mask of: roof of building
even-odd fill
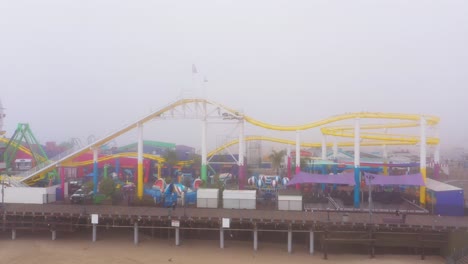
[[[443,191],[450,191],[457,190],[461,191],[462,189],[458,187],[441,182],[428,178],[426,180],[426,187],[431,190],[438,192]]]

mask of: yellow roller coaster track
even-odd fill
[[[28,182],[37,175],[42,174],[53,169],[57,164],[69,162],[78,156],[90,150],[90,148],[96,148],[135,128],[139,125],[158,118],[164,114],[178,107],[193,103],[210,105],[221,108],[253,125],[272,130],[283,131],[301,131],[321,127],[323,134],[341,137],[354,137],[353,128],[348,126],[344,127],[330,127],[326,128],[322,126],[340,121],[347,120],[352,120],[357,118],[364,119],[398,120],[407,122],[371,125],[362,125],[361,130],[372,129],[397,128],[417,127],[422,117],[426,118],[427,125],[431,126],[436,125],[439,121],[438,117],[430,115],[404,114],[394,113],[378,113],[368,112],[350,113],[334,116],[315,122],[299,125],[285,126],[266,123],[253,118],[233,109],[212,101],[204,99],[197,98],[193,99],[181,99],[154,112],[92,143],[67,157],[41,169],[26,177],[23,181]],[[418,136],[397,135],[382,133],[372,133],[362,131],[361,138],[367,140],[374,140],[369,142],[362,142],[362,145],[413,145],[419,142]],[[288,144],[293,144],[288,140],[276,139],[265,137],[259,137],[266,140]],[[438,144],[438,138],[427,138],[427,144]],[[321,144],[313,143],[303,143],[302,146],[318,146]],[[352,146],[352,143],[339,143],[340,146]],[[233,143],[227,143],[232,145]]]

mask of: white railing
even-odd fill
[[[15,187],[29,187],[28,185],[24,184],[25,183],[19,181],[15,179],[9,178],[8,181],[9,185]]]
[[[24,178],[20,180],[23,182],[31,178],[36,176],[41,173],[51,169],[52,167],[57,165],[61,162],[69,159],[76,155],[84,152],[94,147],[99,146],[130,130],[138,125],[139,123],[148,121],[150,119],[156,118],[156,114],[164,110],[172,108],[181,100],[178,100],[156,111],[153,111],[149,114],[145,115],[137,120],[131,123],[125,125],[119,129],[114,132],[110,133],[103,137],[83,147],[73,148],[45,162],[40,164],[34,168],[28,171],[21,173]],[[212,104],[212,102],[207,102]]]
[[[21,182],[23,182],[33,176],[37,174],[42,170],[50,168],[52,166],[56,165],[65,157],[69,156],[74,153],[78,151],[82,151],[82,148],[79,146],[75,146],[57,155],[46,161],[41,163],[33,168],[27,171],[22,172],[17,176],[22,177]]]

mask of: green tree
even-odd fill
[[[90,181],[86,181],[82,188],[83,188],[83,191],[87,193],[88,192],[92,191],[94,188],[94,184],[92,180],[88,180]]]
[[[107,197],[111,197],[114,193],[116,189],[115,182],[109,177],[107,178],[105,178],[100,182],[99,187],[99,192]]]
[[[269,156],[269,158],[272,164],[272,168],[277,171],[276,172],[279,176],[279,169],[283,160],[283,159],[286,154],[286,150],[279,150],[281,151],[272,150],[272,152]]]

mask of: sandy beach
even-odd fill
[[[271,264],[298,263],[412,263],[421,261],[419,255],[377,255],[375,259],[370,259],[368,255],[342,254],[330,254],[328,260],[324,260],[321,252],[316,252],[314,256],[309,255],[305,245],[294,245],[293,254],[287,254],[286,245],[263,242],[259,243],[259,251],[253,252],[251,242],[227,241],[225,249],[220,249],[218,241],[210,240],[184,240],[181,246],[175,246],[173,239],[152,238],[151,236],[140,234],[140,242],[138,246],[133,245],[133,234],[131,230],[115,230],[99,231],[97,243],[91,242],[91,232],[70,234],[64,233],[58,233],[55,241],[50,240],[50,232],[42,232],[32,233],[28,231],[18,232],[16,241],[11,240],[11,232],[1,233],[0,263],[18,264],[49,263],[79,264],[90,263],[117,263],[121,264],[152,263],[209,264],[221,263],[225,264],[244,263],[267,263]],[[427,256],[424,263],[445,263],[443,257],[433,256]]]

